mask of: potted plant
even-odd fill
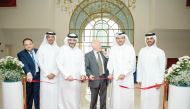
[[[2,87],[3,109],[23,109],[23,90],[22,83],[21,81],[24,74],[23,68],[22,70],[23,65],[18,59],[10,56],[7,56],[7,57],[0,59],[0,79],[2,82]]]
[[[169,68],[165,77],[169,84],[169,94],[168,105],[168,109],[190,109],[190,57],[189,56],[185,56],[178,58],[177,64],[174,64]]]

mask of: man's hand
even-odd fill
[[[75,80],[74,79],[73,76],[68,76],[66,79],[66,80],[71,81]]]
[[[47,76],[49,80],[53,79],[55,76],[53,73],[51,73]]]
[[[124,74],[120,74],[118,78],[118,80],[124,80],[125,79],[125,75]]]
[[[84,75],[81,75],[80,78],[81,82],[83,82],[88,79],[88,77]]]
[[[95,78],[95,76],[91,75],[89,77],[90,80],[94,80]]]
[[[32,74],[30,73],[28,73],[27,76],[27,82],[32,82],[33,78]]]
[[[141,87],[141,82],[138,82],[137,84],[140,89]]]
[[[80,78],[81,81],[83,81],[87,78],[86,77],[85,75],[81,75]]]
[[[113,80],[113,75],[109,75],[108,78],[109,80]]]

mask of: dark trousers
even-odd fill
[[[34,100],[35,109],[40,109],[39,103],[40,101],[39,102],[40,96],[40,83],[27,83],[26,86],[26,97],[27,109],[32,109],[33,102]],[[38,80],[39,80],[39,77],[33,79]]]
[[[100,82],[99,83],[99,87],[95,88],[90,87],[91,93],[91,98],[90,109],[97,109],[97,106],[98,94],[100,98],[100,109],[106,109],[106,104],[107,90],[107,80],[99,80]]]

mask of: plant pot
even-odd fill
[[[169,94],[168,105],[168,109],[190,109],[190,87],[182,87],[171,85],[169,85]]]
[[[18,82],[3,82],[2,85],[2,91],[3,109],[23,109],[23,89],[22,82],[20,81]]]

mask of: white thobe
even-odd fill
[[[134,89],[125,89],[120,87],[119,85],[124,85],[132,88],[134,85],[133,73],[135,69],[136,59],[135,53],[133,48],[125,45],[121,46],[115,46],[111,48],[109,56],[108,65],[108,69],[110,74],[113,74],[113,83],[112,90],[111,105],[111,109],[134,109]],[[123,80],[117,80],[117,79],[121,73],[125,75],[125,79]]]
[[[59,69],[61,73],[60,82],[60,88],[59,109],[80,109],[80,81],[76,80],[72,81],[65,80],[68,76],[72,76],[75,79],[80,79],[80,76],[86,74],[85,71],[84,60],[84,56],[82,52],[79,48],[75,47],[76,48],[71,48],[67,45],[64,45],[61,49],[59,54],[58,55],[57,60],[57,64]]]
[[[139,53],[137,69],[137,81],[140,82],[141,82],[141,87],[146,87],[151,86],[156,84],[160,84],[162,83],[164,78],[165,66],[166,60],[164,51],[160,49],[155,46],[151,46],[153,47],[146,47],[141,49]],[[145,90],[141,90],[141,109],[160,109],[160,89],[152,88],[154,89]]]
[[[40,48],[37,54],[40,68],[41,72],[41,76],[40,77],[41,81],[46,81],[40,83],[40,109],[58,109],[58,70],[56,62],[56,57],[59,51],[59,47],[57,46],[52,46],[47,44]],[[57,75],[53,78],[55,79],[50,80],[46,77],[51,73],[54,73],[52,74]],[[52,82],[50,83],[44,83],[46,82]]]

